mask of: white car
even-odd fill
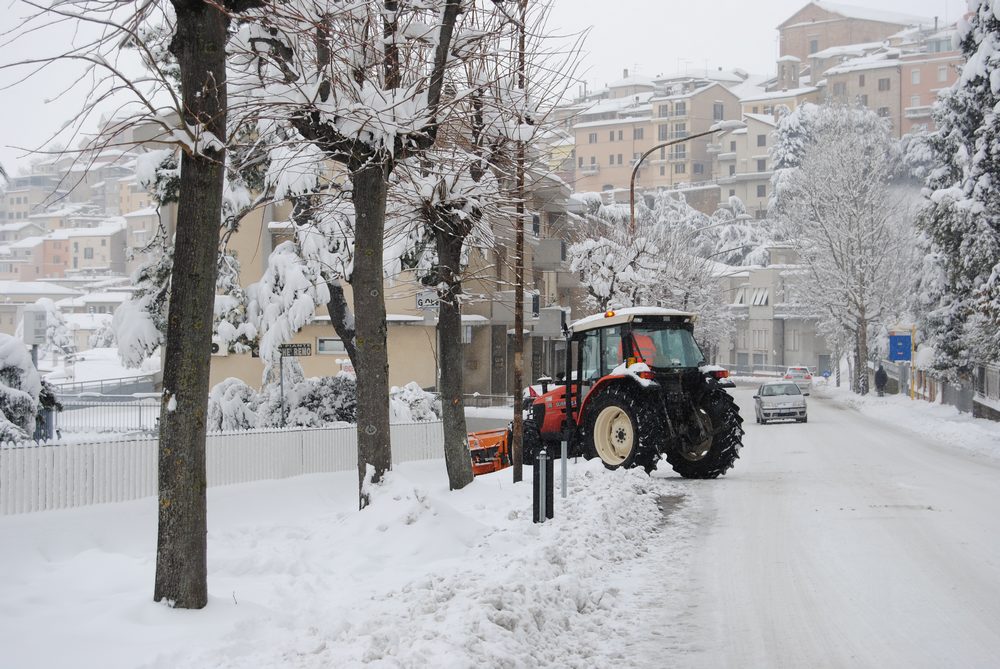
[[[810,391],[813,377],[811,371],[806,366],[789,366],[783,378],[787,381],[792,381],[797,385],[803,394],[808,395]]]
[[[789,419],[804,423],[807,422],[807,406],[805,396],[796,383],[781,381],[763,383],[754,396],[755,404],[756,423],[765,424],[773,420],[784,420]]]

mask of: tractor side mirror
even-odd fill
[[[756,394],[751,397],[754,399],[759,399],[760,397],[761,396]]]
[[[809,396],[810,394],[809,392],[805,392],[804,391],[803,396]]]

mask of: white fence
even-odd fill
[[[32,442],[0,445],[0,515],[15,514],[137,499],[157,495],[157,438],[141,438],[106,442],[38,444]],[[208,434],[206,463],[208,486],[215,486],[291,477],[306,474],[357,469],[356,427],[352,426],[330,428],[265,430]],[[392,463],[438,458],[443,458],[443,430],[440,421],[391,425]]]

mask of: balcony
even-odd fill
[[[718,143],[710,143],[706,145],[706,151],[711,154],[715,154],[722,153],[723,149],[722,144]]]
[[[904,110],[904,114],[907,119],[914,119],[927,118],[931,117],[932,110],[932,106],[928,105],[925,106],[909,107]]]
[[[595,164],[586,165],[577,169],[579,173],[584,176],[593,176],[598,174],[600,170],[600,165],[595,163]]]

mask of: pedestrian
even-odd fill
[[[888,380],[888,376],[881,363],[878,367],[874,378],[878,396],[884,396],[884,392]]]

